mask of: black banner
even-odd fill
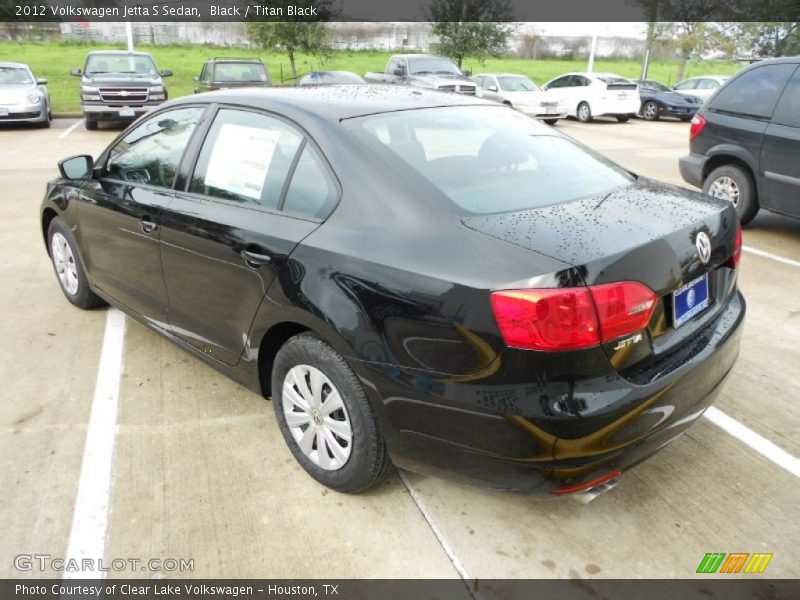
[[[0,21],[37,22],[97,21],[166,22],[317,21],[415,22],[441,20],[465,22],[494,21],[523,22],[597,22],[692,21],[696,22],[725,21],[777,21],[784,22],[800,20],[800,0],[474,0],[0,0]]]
[[[641,598],[652,600],[707,600],[711,598],[730,600],[758,599],[763,600],[796,600],[800,595],[800,580],[777,580],[738,577],[729,578],[681,580],[582,580],[457,580],[272,580],[252,579],[230,580],[65,580],[0,580],[0,597],[4,600],[97,600],[177,600],[190,598],[194,600],[249,600],[317,598],[344,600],[378,599],[383,600],[496,600],[528,599],[545,600],[587,600]]]

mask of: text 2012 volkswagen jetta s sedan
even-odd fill
[[[333,86],[320,88],[225,91],[172,101],[128,128],[95,161],[84,155],[61,161],[62,177],[50,183],[41,208],[41,227],[63,292],[72,303],[85,309],[107,301],[255,391],[272,397],[278,424],[297,461],[316,479],[334,489],[353,492],[374,485],[393,464],[413,470],[447,473],[472,484],[561,494],[597,491],[678,436],[710,404],[736,359],[745,304],[736,286],[741,237],[731,203],[640,178],[518,112],[483,100],[404,88]]]

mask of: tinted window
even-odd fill
[[[796,127],[800,127],[800,69],[798,69],[784,90],[774,114],[773,121],[783,125]]]
[[[426,179],[462,210],[473,213],[488,213],[514,211],[567,202],[584,197],[606,193],[632,182],[631,176],[617,166],[563,137],[552,135],[546,127],[519,113],[498,107],[448,107],[444,108],[406,111],[369,117],[360,120],[361,126],[372,136],[378,148],[391,158],[399,158]]]
[[[554,80],[549,84],[548,83],[548,88],[560,88],[569,86],[572,76],[565,76]]]
[[[769,118],[772,114],[778,99],[790,76],[797,66],[793,64],[776,64],[756,68],[746,72],[730,82],[717,93],[710,106],[711,111],[719,111],[761,118]]]
[[[106,177],[118,180],[171,188],[185,148],[205,109],[198,107],[192,107],[164,112],[141,124],[128,134],[111,149],[106,167]]]
[[[575,86],[579,87],[588,86],[591,84],[591,80],[585,77],[581,76],[573,76],[573,81],[571,82],[571,86]]]
[[[305,145],[298,161],[284,201],[283,208],[285,212],[308,217],[322,218],[329,213],[336,201],[337,191],[325,167],[317,153],[311,146]]]
[[[293,128],[278,119],[261,114],[238,110],[224,109],[219,111],[211,127],[201,150],[190,185],[190,192],[272,209],[277,208],[287,175],[303,137]]]

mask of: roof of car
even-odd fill
[[[732,76],[706,75],[701,75],[699,76],[695,76],[687,78],[681,81],[687,81],[700,79],[704,79],[727,80]]]
[[[172,106],[199,101],[238,104],[285,113],[310,112],[322,118],[333,121],[371,114],[433,107],[478,105],[498,107],[497,103],[470,96],[464,96],[452,93],[423,90],[411,87],[382,85],[330,85],[325,86],[258,88],[245,88],[224,90],[189,96],[173,101]]]
[[[88,55],[117,55],[140,56],[151,56],[150,53],[144,52],[133,52],[118,50],[99,50],[89,52]]]
[[[486,72],[482,73],[478,73],[474,75],[475,77],[480,76],[504,76],[523,77],[528,78],[528,76],[523,74],[515,73],[493,72]]]
[[[0,62],[0,67],[26,68],[29,68],[27,64],[23,63],[9,62]]]
[[[252,58],[240,57],[215,57],[206,60],[206,62],[222,62],[245,63],[259,63],[263,64],[262,60],[259,58],[250,57]]]

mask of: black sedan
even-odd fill
[[[61,177],[48,184],[40,226],[65,298],[82,309],[109,303],[256,392],[272,398],[278,424],[292,453],[310,475],[333,489],[352,492],[374,485],[394,466],[449,475],[477,485],[589,497],[613,485],[623,473],[674,439],[709,407],[736,358],[745,305],[736,285],[741,239],[736,213],[731,203],[638,177],[557,132],[509,108],[476,98],[388,86],[325,86],[314,88],[228,90],[171,101],[129,127],[96,160],[82,155],[60,162]]]
[[[665,116],[674,117],[689,122],[703,104],[703,100],[698,97],[679,93],[656,81],[650,80],[636,80],[641,102],[640,114],[644,119],[653,121]]]

